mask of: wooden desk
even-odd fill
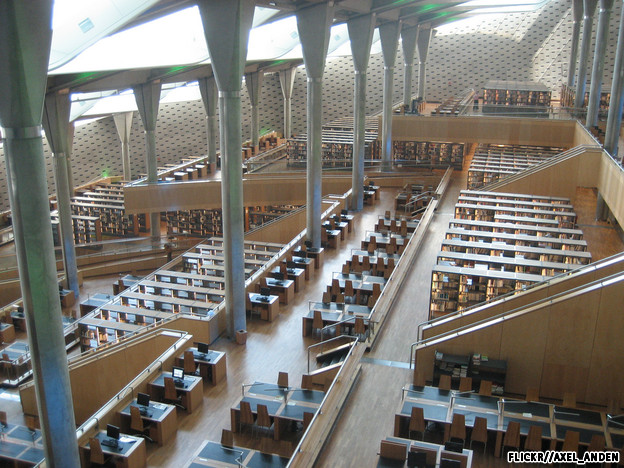
[[[36,430],[32,432],[26,427],[9,423],[0,437],[0,466],[28,467],[37,465],[44,460],[45,456],[42,443],[40,430]]]
[[[353,229],[354,219],[354,215],[350,215],[350,214],[345,215],[341,214],[341,221],[347,223],[348,232],[351,233]]]
[[[202,378],[200,377],[184,375],[185,387],[180,387],[176,385],[176,390],[181,393],[182,399],[182,404],[188,413],[192,413],[203,401],[203,387]],[[172,377],[172,373],[168,372],[162,372],[155,380],[151,382],[147,386],[151,399],[158,401],[162,401],[164,397],[164,377]]]
[[[223,446],[219,443],[210,441],[204,441],[194,455],[191,461],[186,464],[184,468],[192,468],[204,466],[210,467],[237,468],[241,466],[272,468],[280,468],[285,467],[288,463],[290,459],[273,454],[266,454],[258,451],[236,446],[230,448]]]
[[[85,315],[110,301],[113,298],[110,295],[101,293],[96,293],[81,303],[79,307],[81,316]]]
[[[0,322],[0,342],[9,343],[15,340],[15,328],[13,324],[9,324]]]
[[[279,302],[285,304],[291,302],[294,297],[294,281],[289,279],[280,280],[270,277],[266,277],[265,279],[268,287],[271,289],[271,293],[279,295]]]
[[[149,436],[161,447],[177,433],[177,415],[175,406],[167,404],[150,402],[150,406],[147,410],[147,414],[141,416],[146,425],[150,426]],[[131,413],[130,406],[138,406],[135,399],[120,412],[121,420],[121,429],[125,432],[130,431]]]
[[[26,331],[26,326],[25,313],[23,312],[18,312],[17,310],[13,310],[10,315],[14,326],[16,329],[22,331]]]
[[[209,382],[213,385],[215,385],[226,377],[227,373],[226,362],[226,353],[221,351],[209,350],[208,353],[204,354],[199,353],[196,347],[191,347],[186,350],[193,352],[194,360],[200,371],[200,375],[204,380]],[[183,367],[183,356],[179,356],[175,358],[176,366]]]
[[[75,295],[73,290],[66,290],[64,289],[59,291],[60,299],[62,307],[67,308],[68,308],[74,305],[75,301]]]
[[[308,314],[302,317],[302,335],[307,336],[311,334],[314,315],[314,311],[320,311],[323,323],[323,327],[345,321],[344,326],[350,326],[355,324],[355,318],[360,317],[365,319],[365,327],[368,327],[366,320],[370,319],[372,308],[362,305],[337,303],[333,302],[328,303],[316,302],[312,302],[309,306],[309,310]]]
[[[340,231],[336,229],[334,230],[330,229],[326,229],[322,226],[321,229],[325,229],[327,235],[329,247],[336,249],[338,248],[340,240]]]
[[[115,458],[117,467],[130,468],[139,468],[147,466],[147,460],[145,440],[139,437],[135,437],[125,434],[120,435],[119,448],[114,448],[101,444],[102,450],[105,456],[111,456]],[[89,459],[90,453],[89,443],[80,447],[80,452],[81,466],[86,467],[91,466]],[[106,433],[102,431],[93,436],[101,441],[108,439]]]
[[[261,294],[249,293],[247,297],[247,310],[252,313],[258,310],[260,311],[260,318],[263,320],[273,321],[279,314],[279,296],[275,295],[267,296],[269,300],[263,300]]]
[[[288,279],[294,281],[294,291],[298,292],[304,287],[305,275],[305,269],[301,268],[287,268],[287,275]],[[271,270],[271,275],[275,275],[281,273],[279,265]]]
[[[430,459],[428,455],[427,465],[432,465],[439,466],[443,457],[460,461],[462,468],[469,468],[472,466],[473,456],[473,451],[471,450],[465,449],[460,453],[446,451],[444,445],[437,444],[429,442],[420,441],[396,437],[387,437],[387,441],[400,443],[407,445],[407,452],[423,452],[435,454],[435,458]]]
[[[316,249],[314,248],[306,248],[305,251],[299,247],[299,248],[293,250],[293,254],[298,255],[303,255],[309,259],[314,259],[314,265],[315,269],[319,269],[322,265],[324,260],[325,249],[322,247]]]
[[[310,258],[298,256],[293,256],[292,259],[293,264],[295,264],[299,267],[305,269],[305,279],[310,281],[310,278],[314,276],[313,270],[314,268],[314,259]]]

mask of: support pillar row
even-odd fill
[[[623,2],[620,19],[620,23],[612,83],[610,101],[604,147],[613,157],[617,157],[618,151],[618,144],[620,129],[622,121],[622,114],[624,107],[624,96],[623,92],[624,82],[624,2]]]
[[[584,7],[583,28],[580,57],[578,67],[574,106],[577,110],[583,108],[586,87],[587,75],[587,66],[591,45],[593,22],[593,18],[598,0],[584,0],[583,3]]]
[[[399,21],[382,24],[379,28],[384,66],[383,108],[382,127],[382,171],[390,171],[392,168],[392,117],[394,68],[395,64],[399,37],[401,26]]]
[[[5,0],[0,3],[0,123],[6,163],[9,198],[12,212],[19,277],[25,314],[35,390],[47,466],[54,468],[78,468],[80,464],[71,391],[57,282],[57,272],[52,237],[46,173],[41,134],[42,117],[52,34],[52,0],[26,2],[19,0]]]
[[[218,91],[216,81],[214,75],[207,78],[202,78],[198,80],[200,92],[206,113],[207,135],[207,159],[212,174],[216,169],[217,158],[216,151],[216,145],[218,133],[217,104],[218,104]]]
[[[144,126],[145,132],[147,167],[147,183],[153,184],[157,183],[157,170],[156,137],[155,132],[157,120],[159,103],[161,91],[161,85],[160,81],[153,81],[134,86],[133,89],[138,109]],[[154,212],[150,214],[150,228],[152,238],[160,237],[160,213]]]
[[[590,128],[598,125],[598,116],[601,96],[601,92],[605,59],[605,52],[608,35],[610,18],[614,0],[600,0],[600,5],[595,48],[590,87],[590,91],[586,122],[586,127]]]
[[[433,34],[433,30],[430,24],[423,24],[418,26],[419,31],[417,39],[417,43],[419,56],[419,73],[418,92],[418,96],[422,101],[426,101],[426,63],[431,39]]]
[[[231,339],[235,338],[236,331],[246,329],[244,256],[244,228],[243,205],[241,112],[241,88],[250,30],[252,25],[255,0],[199,0],[198,5],[202,20],[206,40],[219,93],[221,168],[222,223],[224,246],[225,306],[228,334]]]
[[[573,14],[573,31],[571,43],[571,50],[568,71],[568,78],[567,85],[570,90],[575,85],[575,75],[577,64],[579,40],[583,13],[583,0],[573,0],[572,10]]]
[[[121,142],[122,163],[124,180],[128,182],[132,180],[132,172],[130,160],[130,148],[129,146],[131,130],[132,126],[133,112],[122,113],[114,114],[113,117],[117,132]]]
[[[279,71],[279,77],[283,96],[284,118],[283,134],[284,138],[290,138],[292,135],[292,95],[294,86],[294,82],[296,74],[296,66],[288,69]]]
[[[401,31],[401,39],[404,61],[404,95],[403,102],[405,106],[411,106],[412,98],[412,78],[414,66],[414,57],[417,39],[418,37],[418,26],[406,27],[404,26]]]
[[[296,10],[297,24],[307,76],[307,195],[306,212],[307,240],[311,241],[313,248],[321,248],[322,146],[322,80],[329,43],[330,29],[333,20],[334,2],[328,2]]]
[[[254,153],[258,153],[259,147],[260,128],[259,121],[259,99],[261,91],[263,78],[263,72],[259,71],[245,74],[245,81],[251,105],[251,135],[252,145],[254,148]]]
[[[366,106],[366,90],[367,72],[372,42],[376,21],[376,13],[354,18],[347,22],[355,72],[354,93],[354,139],[353,148],[351,209],[358,211],[363,209],[363,203],[364,166],[365,160],[365,128]]]

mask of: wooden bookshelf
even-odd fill
[[[411,166],[416,166],[430,168],[446,168],[450,166],[458,169],[462,168],[466,147],[463,143],[437,142],[407,141],[393,141],[393,145],[392,152],[395,163],[399,163]]]
[[[322,137],[322,161],[323,167],[332,168],[346,168],[352,166],[353,156],[353,148],[354,136],[352,130],[331,130],[323,128]],[[303,134],[288,140],[287,147],[287,152],[288,166],[293,167],[306,167],[307,163],[307,135]],[[381,153],[381,143],[376,132],[367,131],[365,134],[365,159],[369,161],[372,160],[379,160]]]
[[[549,110],[551,101],[551,92],[547,87],[540,83],[524,81],[497,81],[493,80],[486,83],[483,92],[483,104],[482,109],[483,113],[517,113],[539,115],[547,114]]]

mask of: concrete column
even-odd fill
[[[363,192],[364,176],[365,142],[366,92],[367,71],[376,19],[376,14],[372,14],[358,17],[347,21],[355,72],[354,95],[354,139],[353,148],[351,209],[359,211],[363,209]]]
[[[69,127],[73,125],[69,123],[71,105],[69,91],[49,94],[45,97],[44,105],[43,122],[47,139],[53,154],[59,219],[60,235],[64,267],[68,288],[74,292],[76,299],[80,294],[76,258],[70,197],[71,197],[68,180],[67,159],[68,148],[70,144],[69,135]]]
[[[25,311],[34,381],[47,467],[68,468],[80,466],[75,430],[75,423],[64,338],[49,210],[48,191],[41,133],[42,116],[52,33],[52,0],[26,2],[19,0],[5,0],[0,3],[0,122],[7,172],[7,177],[21,290]]]
[[[586,127],[590,128],[598,124],[598,117],[604,68],[606,44],[607,42],[610,18],[614,0],[600,0],[600,5],[594,56],[591,79],[590,91],[586,122]]]
[[[430,24],[418,25],[419,34],[418,32],[417,42],[419,57],[419,72],[418,93],[418,97],[425,101],[426,99],[426,63],[430,42],[433,34],[433,30]]]
[[[604,147],[613,157],[617,157],[618,153],[618,142],[624,107],[624,95],[622,91],[624,84],[624,3],[621,10],[620,23],[612,83],[610,101]]]
[[[322,175],[322,80],[329,43],[331,25],[333,21],[334,3],[330,2],[300,9],[296,11],[298,29],[307,76],[307,194],[307,239],[312,242],[312,247],[317,248],[321,247],[321,197]]]
[[[73,122],[71,122],[68,127],[67,132],[67,136],[68,140],[66,158],[67,162],[66,166],[67,170],[68,190],[71,198],[74,193],[74,184],[72,171],[71,164],[71,159],[73,148],[73,142],[75,130],[75,126]]]
[[[404,26],[401,31],[401,38],[404,61],[404,97],[403,102],[405,106],[411,106],[412,96],[412,77],[414,65],[414,58],[416,43],[418,36],[418,26],[406,27]]]
[[[291,112],[292,95],[296,73],[296,66],[288,69],[279,71],[279,76],[284,102],[284,124],[283,131],[284,138],[290,138],[292,135],[292,110]]]
[[[574,86],[577,61],[579,40],[580,36],[581,22],[583,14],[583,0],[573,0],[572,10],[573,14],[573,33],[572,38],[570,58],[568,72],[568,80],[567,85],[570,89]]]
[[[139,113],[144,126],[145,131],[147,170],[147,183],[153,184],[157,183],[157,171],[156,138],[155,133],[161,89],[161,84],[159,80],[134,86],[133,89]],[[160,237],[160,215],[158,212],[150,213],[150,218],[151,234],[152,238]]]
[[[124,113],[114,114],[113,117],[117,132],[121,142],[122,161],[123,171],[123,177],[125,181],[131,181],[132,179],[130,156],[130,150],[129,146],[131,130],[132,126],[133,112],[126,112]]]
[[[213,174],[216,169],[217,158],[216,151],[216,144],[218,132],[217,106],[218,100],[218,91],[214,75],[207,78],[202,78],[198,80],[199,87],[206,113],[207,129],[207,149],[208,163]]]
[[[389,22],[381,25],[379,28],[384,64],[383,110],[382,125],[382,162],[381,171],[389,171],[392,169],[392,117],[394,68],[398,46],[398,41],[401,27],[400,22]]]
[[[246,330],[244,255],[244,228],[242,171],[241,99],[240,95],[249,35],[252,24],[255,0],[200,0],[198,4],[202,19],[205,36],[219,93],[221,138],[222,202],[222,219],[224,246],[225,302],[228,335],[234,339],[236,330]]]
[[[583,108],[587,76],[587,65],[590,52],[592,35],[593,22],[593,18],[598,0],[584,0],[583,34],[582,37],[580,57],[578,67],[574,106],[577,110]]]
[[[255,72],[245,74],[245,81],[251,104],[251,138],[255,153],[258,153],[260,132],[259,119],[259,100],[264,73],[260,71]]]

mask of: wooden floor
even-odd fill
[[[350,249],[359,246],[367,230],[373,230],[379,214],[393,209],[395,191],[382,191],[381,199],[374,207],[367,207],[356,216],[355,229],[342,244],[340,251],[328,250],[322,270],[316,270],[315,276],[288,306],[281,305],[279,318],[270,324],[256,319],[248,323],[249,338],[245,347],[237,345],[224,338],[217,340],[212,346],[227,353],[227,379],[216,387],[205,385],[203,407],[191,415],[179,413],[177,436],[164,447],[148,445],[148,465],[158,467],[182,466],[204,439],[219,440],[222,428],[230,428],[230,409],[241,399],[241,385],[257,381],[276,382],[279,370],[290,373],[290,385],[298,385],[307,367],[307,347],[316,341],[301,335],[301,317],[308,309],[308,301],[320,301],[323,290],[331,281],[332,272],[340,270],[343,263],[350,258]],[[455,173],[447,193],[434,216],[423,245],[379,337],[373,350],[365,356],[360,377],[316,465],[326,467],[376,466],[380,439],[391,436],[394,416],[400,404],[402,386],[410,382],[412,376],[408,368],[410,344],[415,340],[417,325],[427,318],[431,270],[449,221],[453,216],[453,208],[460,190],[465,188],[467,171]],[[595,196],[590,189],[579,189],[579,199],[575,204],[579,219],[595,259],[623,250],[624,246],[611,225],[594,222]],[[20,422],[21,413],[16,391],[6,390],[0,393],[0,407],[9,409],[9,420]],[[86,282],[81,293],[83,299],[95,292],[111,293],[115,276]],[[475,466],[505,466],[504,462],[489,455],[476,455]],[[259,443],[247,437],[236,436],[234,443],[258,448]]]

